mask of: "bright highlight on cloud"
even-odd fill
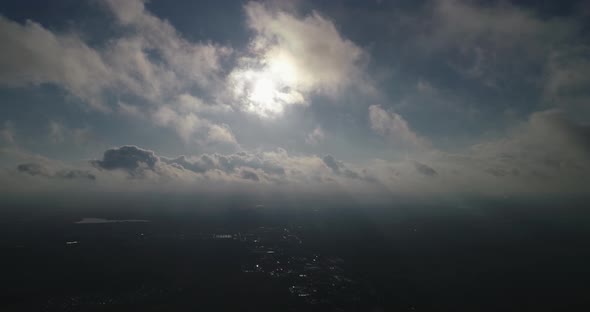
[[[308,98],[310,94],[315,93],[334,96],[343,88],[358,84],[363,75],[364,51],[352,42],[342,37],[333,23],[316,12],[301,18],[289,13],[274,9],[257,2],[251,2],[245,6],[248,25],[256,34],[250,43],[249,55],[239,59],[239,66],[229,75],[229,84],[237,101],[241,102],[244,110],[266,117],[280,116],[287,106],[296,104],[309,105]]]
[[[400,142],[404,144],[408,144],[415,147],[423,147],[427,145],[427,141],[419,136],[410,129],[407,122],[398,114],[384,110],[380,105],[371,105],[369,108],[369,116],[371,127],[375,132],[393,141]]]

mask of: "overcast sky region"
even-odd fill
[[[230,1],[100,0],[22,1],[10,0],[0,3],[0,193],[7,195],[114,193],[230,194],[237,192],[299,196],[340,196],[389,199],[399,196],[426,198],[477,196],[486,197],[582,195],[590,190],[590,6],[587,1],[470,1],[466,0],[398,1]]]

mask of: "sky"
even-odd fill
[[[584,1],[470,1],[464,0],[400,1],[263,1],[65,0],[48,2],[7,0],[0,5],[0,189],[1,196],[51,194],[198,194],[309,197],[317,196],[386,199],[399,197],[438,198],[584,195],[590,188],[590,5]]]

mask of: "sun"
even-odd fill
[[[232,74],[232,79],[234,86],[234,95],[244,104],[245,110],[266,118],[276,117],[281,115],[287,105],[300,104],[305,102],[304,98],[299,89],[298,75],[294,62],[284,55],[270,55],[263,60],[259,60],[256,62],[260,66],[252,66],[248,68],[244,68]]]
[[[253,87],[249,96],[249,100],[260,105],[267,110],[273,110],[273,106],[275,106],[275,110],[277,105],[273,105],[276,100],[276,95],[278,91],[275,82],[271,78],[267,77],[261,77],[256,79],[253,83]]]

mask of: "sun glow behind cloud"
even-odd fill
[[[297,91],[300,84],[300,77],[294,63],[283,53],[268,53],[260,57],[246,60],[254,65],[246,66],[242,69],[233,72],[229,79],[233,87],[233,95],[238,100],[244,102],[246,110],[262,117],[275,117],[280,115],[284,112],[284,108],[288,105],[305,103],[305,99],[301,93]]]
[[[252,2],[245,5],[248,26],[256,34],[251,38],[248,53],[238,59],[238,66],[234,68],[228,77],[230,92],[235,102],[242,110],[254,113],[262,117],[269,118],[281,116],[287,107],[297,104],[305,106],[309,105],[309,95],[314,94],[333,97],[341,96],[341,91],[353,86],[368,90],[363,74],[365,61],[363,49],[341,36],[333,22],[314,11],[303,17],[291,12],[286,12],[271,6],[256,2]]]

